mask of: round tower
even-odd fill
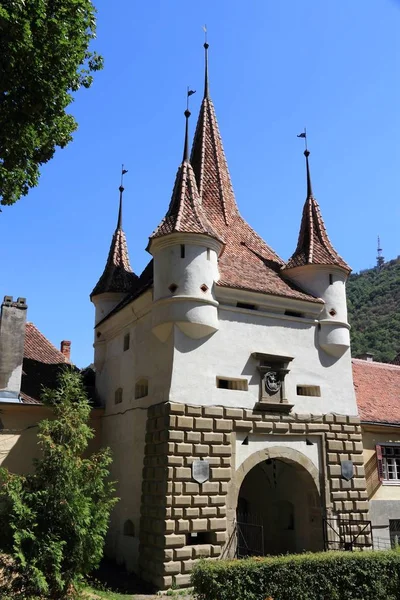
[[[186,119],[185,142],[183,161],[179,166],[168,212],[149,240],[148,251],[154,256],[154,284],[153,331],[158,338],[165,342],[175,324],[189,337],[199,339],[218,330],[218,303],[215,298],[214,289],[215,282],[219,280],[218,265],[218,258],[223,248],[223,242],[206,218],[200,200],[193,170],[189,161],[188,122],[190,112],[186,109],[185,114]]]
[[[307,175],[307,198],[304,206],[298,242],[296,250],[284,268],[283,273],[294,282],[298,284],[301,288],[324,301],[324,306],[319,319],[319,331],[318,338],[320,347],[329,354],[339,358],[350,348],[350,328],[347,318],[346,281],[351,270],[344,260],[339,256],[329,240],[317,201],[313,196],[308,158],[310,153],[305,151]]]

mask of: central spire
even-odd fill
[[[209,45],[206,40],[204,44],[205,54],[205,76],[204,95],[197,123],[191,155],[191,161],[196,178],[198,188],[203,207],[209,219],[218,226],[225,227],[230,225],[233,219],[239,215],[225,155],[213,104],[209,94],[209,84],[208,53]]]
[[[309,198],[313,197],[312,187],[311,180],[309,164],[309,158],[310,153],[308,149],[304,150],[304,154],[306,158],[306,163],[307,183],[307,198]]]

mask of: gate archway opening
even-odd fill
[[[241,484],[237,504],[237,556],[294,553],[306,551],[319,551],[324,549],[321,498],[314,479],[310,472],[299,463],[284,457],[268,457],[256,464],[245,476]]]

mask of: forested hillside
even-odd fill
[[[353,356],[366,352],[374,353],[374,360],[382,362],[391,362],[400,350],[400,257],[394,260],[384,264],[380,270],[377,268],[366,270],[350,276],[347,286],[349,321],[351,325],[352,352]]]

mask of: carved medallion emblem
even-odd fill
[[[274,394],[278,392],[280,390],[281,386],[281,381],[277,372],[275,371],[270,371],[265,374],[265,390],[270,394]]]

